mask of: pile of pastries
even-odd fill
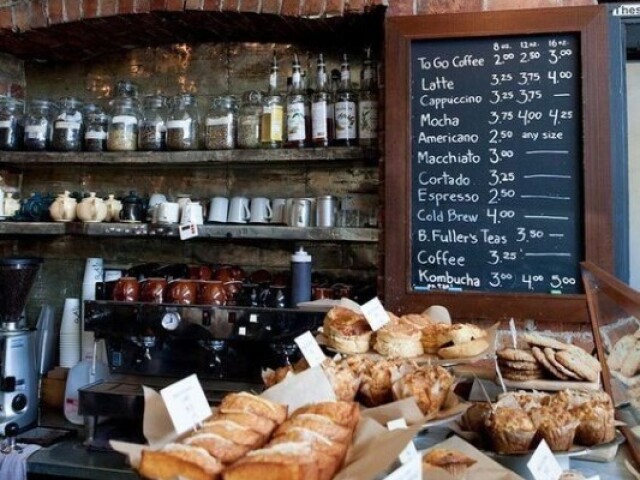
[[[454,376],[441,366],[431,365],[418,366],[405,360],[376,360],[359,356],[353,356],[336,360],[328,359],[321,365],[339,400],[344,401],[357,400],[370,408],[394,401],[412,397],[416,399],[418,406],[427,419],[435,417],[443,406],[455,381]],[[294,366],[282,367],[263,376],[267,388],[287,378],[289,374],[298,372],[306,368],[306,362],[300,362]]]
[[[610,397],[603,391],[591,391],[565,390],[553,394],[520,391],[503,394],[495,404],[485,403],[474,404],[465,412],[460,422],[462,429],[479,434],[485,445],[500,454],[522,453],[534,449],[543,438],[553,451],[568,451],[574,444],[586,446],[591,446],[612,441],[615,436],[614,408]]]
[[[607,363],[609,368],[612,372],[616,372],[627,378],[634,377],[640,370],[640,330],[637,330],[635,333],[622,336],[613,346],[607,359]]]
[[[578,346],[566,343],[553,338],[532,332],[523,334],[522,336],[529,348],[505,348],[496,352],[501,373],[504,378],[515,381],[524,381],[548,378],[561,380],[598,382],[601,371],[601,366],[598,360]]]
[[[359,406],[352,402],[326,402],[307,405],[296,410],[289,416],[286,406],[243,392],[228,395],[223,400],[212,420],[205,422],[201,428],[175,443],[170,443],[159,450],[143,449],[139,471],[142,477],[157,480],[181,478],[191,480],[253,480],[261,478],[277,478],[283,480],[330,480],[342,466],[356,426],[359,420]]]
[[[489,348],[486,331],[472,324],[454,324],[437,322],[425,313],[405,315],[398,317],[389,312],[390,322],[374,333],[364,315],[344,307],[336,306],[326,313],[323,326],[323,334],[326,339],[328,346],[341,353],[348,354],[368,353],[371,349],[384,356],[391,358],[414,358],[426,354],[435,354],[445,359],[470,358],[482,353]]]

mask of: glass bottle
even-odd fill
[[[290,92],[287,96],[286,128],[287,132],[287,147],[301,148],[305,146],[307,141],[306,132],[306,114],[305,110],[307,98],[302,81],[302,75],[301,68],[297,54],[294,54],[294,59],[292,69],[292,79]]]
[[[334,111],[335,133],[335,144],[342,146],[351,146],[356,144],[357,138],[357,95],[353,90],[351,84],[351,74],[347,54],[344,54],[341,65],[340,76],[340,83],[336,92]]]
[[[112,115],[109,123],[107,139],[107,150],[112,151],[133,151],[137,149],[139,109],[136,98],[125,96],[113,98],[112,105]]]
[[[138,136],[138,150],[159,151],[166,149],[166,125],[168,114],[166,97],[159,95],[149,95],[144,98],[143,103],[143,110],[141,119],[139,123]]]
[[[260,125],[262,110],[262,95],[260,91],[253,90],[243,93],[242,101],[238,116],[238,128],[237,143],[239,148],[258,148],[260,145]]]
[[[109,116],[105,113],[99,110],[95,110],[87,115],[87,125],[85,130],[83,147],[85,151],[100,152],[107,150],[107,140],[109,124]]]
[[[10,97],[2,97],[0,100],[0,150],[18,150],[23,136],[22,127],[24,103],[18,99]]]
[[[67,97],[62,97],[59,102],[59,111],[53,125],[52,148],[57,151],[77,151],[81,150],[84,133],[84,118],[81,110],[82,106],[82,101],[74,97],[69,96]]]
[[[268,148],[279,148],[282,146],[283,132],[283,99],[278,90],[278,69],[276,56],[274,52],[269,79],[269,89],[263,101],[263,108],[261,120],[261,146]]]
[[[316,82],[316,90],[312,97],[311,115],[312,119],[312,145],[318,147],[325,147],[330,145],[333,137],[333,118],[334,114],[333,109],[333,96],[328,88],[327,75],[323,55],[319,54],[317,61]]]
[[[204,136],[205,148],[209,150],[234,149],[236,145],[236,135],[238,111],[237,102],[234,96],[228,95],[216,97],[212,100],[210,109],[205,120],[205,132]]]
[[[47,149],[50,145],[52,130],[52,124],[54,112],[54,105],[52,101],[41,99],[34,99],[29,103],[28,112],[25,118],[24,135],[24,146],[25,150],[34,151],[42,151]]]
[[[358,100],[358,143],[362,146],[374,146],[377,142],[378,106],[377,75],[376,67],[371,56],[371,49],[367,48],[365,52],[365,56],[360,74],[360,92]]]
[[[167,123],[167,150],[194,150],[198,149],[198,134],[199,124],[196,97],[191,94],[181,94],[173,97],[172,104]]]

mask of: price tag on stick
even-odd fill
[[[370,325],[373,331],[377,331],[390,321],[389,315],[382,305],[378,297],[374,297],[374,298],[362,305],[361,308],[363,314]]]
[[[310,368],[313,368],[323,363],[326,358],[315,338],[313,336],[309,330],[307,332],[295,338],[295,342],[300,349]]]
[[[175,429],[178,435],[193,429],[211,415],[211,409],[204,393],[195,373],[161,390],[160,394],[164,402]]]

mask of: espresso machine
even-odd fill
[[[36,423],[38,412],[38,390],[35,345],[35,331],[27,328],[22,317],[23,312],[29,293],[37,275],[42,259],[36,258],[0,258],[0,432],[5,432],[8,425],[10,430],[23,430]]]

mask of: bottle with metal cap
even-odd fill
[[[300,302],[310,301],[311,297],[311,281],[312,259],[311,255],[302,247],[291,256],[291,287],[290,306],[295,309]]]

